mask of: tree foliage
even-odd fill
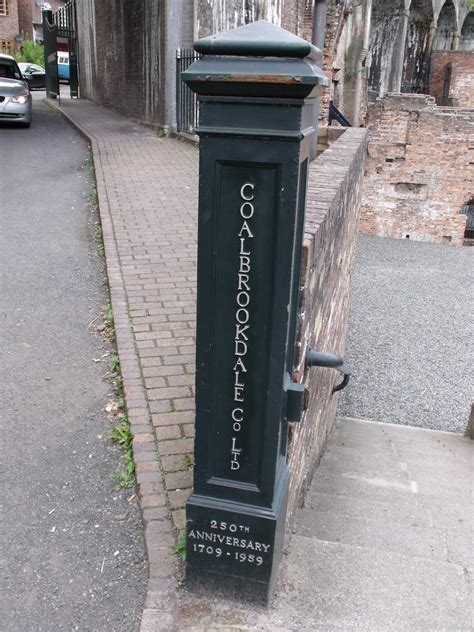
[[[16,62],[24,62],[37,64],[44,67],[44,50],[43,46],[31,40],[25,39],[22,44],[21,49],[15,54]]]

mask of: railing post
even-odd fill
[[[262,20],[224,34],[199,40],[194,48],[204,56],[183,73],[183,79],[198,96],[201,117],[196,131],[200,138],[200,163],[196,380],[196,429],[194,491],[187,503],[187,579],[191,582],[208,583],[265,601],[271,593],[283,547],[289,477],[286,459],[287,421],[296,421],[302,406],[303,388],[292,381],[301,252],[303,234],[306,180],[310,149],[316,132],[313,114],[314,100],[328,83],[318,64],[322,56],[317,48],[297,37]]]

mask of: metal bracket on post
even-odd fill
[[[306,356],[306,367],[309,368],[315,366],[330,368],[335,369],[344,375],[342,382],[334,387],[332,393],[334,393],[343,389],[348,385],[350,379],[351,373],[348,367],[344,363],[344,359],[340,356],[322,352],[317,352],[311,349],[309,349]]]
[[[286,418],[288,422],[300,422],[303,414],[304,407],[305,385],[300,383],[292,382],[289,373],[286,376],[286,383],[287,403]]]

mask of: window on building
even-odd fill
[[[8,40],[0,40],[0,53],[11,55],[12,53],[12,42]]]
[[[0,16],[8,16],[10,13],[10,8],[9,4],[10,0],[0,0]]]

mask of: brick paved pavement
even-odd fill
[[[123,117],[86,101],[61,102],[62,113],[91,141],[109,281],[128,415],[134,436],[133,447],[149,562],[149,589],[141,629],[169,629],[175,607],[174,601],[180,569],[175,555],[171,553],[178,531],[184,527],[184,504],[191,491],[194,417],[196,250],[198,153],[196,148],[186,142],[163,138]]]

